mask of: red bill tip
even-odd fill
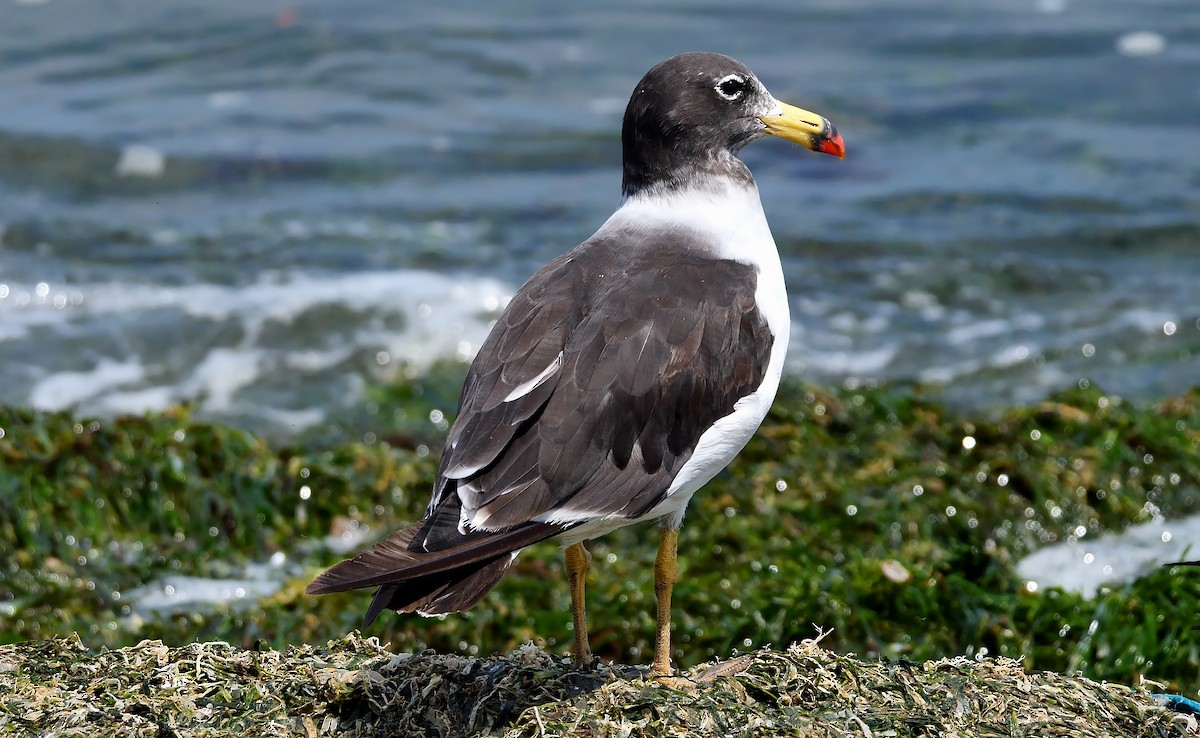
[[[845,159],[845,147],[840,133],[831,125],[818,143],[817,151],[835,156],[841,159]]]

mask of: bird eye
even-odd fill
[[[746,80],[737,75],[729,75],[718,82],[716,89],[721,96],[730,101],[735,100],[742,96],[746,89]]]

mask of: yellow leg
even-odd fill
[[[655,591],[657,603],[657,620],[656,647],[653,664],[650,673],[650,677],[666,677],[672,674],[670,659],[671,646],[670,639],[670,614],[672,590],[677,578],[677,552],[678,530],[664,527],[661,532],[660,544],[655,564]]]
[[[572,649],[573,659],[576,666],[581,667],[590,665],[593,659],[590,647],[586,616],[585,589],[586,574],[590,567],[591,556],[582,543],[577,543],[565,548],[565,558],[570,590],[574,633],[574,641]]]

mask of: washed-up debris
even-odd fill
[[[646,680],[636,668],[606,665],[582,671],[528,643],[505,657],[480,659],[434,653],[392,654],[376,641],[353,634],[320,646],[290,647],[284,651],[247,650],[216,641],[171,648],[155,640],[93,654],[76,638],[0,646],[0,735],[96,735],[205,737],[228,736],[503,736],[522,738],[545,736],[635,737],[662,736],[978,736],[1196,736],[1197,718],[1167,710],[1144,687],[1134,688],[1052,673],[1029,674],[1014,660],[954,658],[923,663],[862,660],[833,653],[811,640],[782,652],[765,649],[724,662],[699,666],[671,680]]]

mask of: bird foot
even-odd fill
[[[583,654],[573,654],[572,662],[574,667],[580,669],[586,669],[593,668],[598,662],[590,652]]]
[[[696,682],[686,677],[679,676],[675,676],[669,673],[661,674],[651,670],[644,675],[647,680],[652,680],[657,686],[661,686],[680,691],[692,691],[701,686]]]

